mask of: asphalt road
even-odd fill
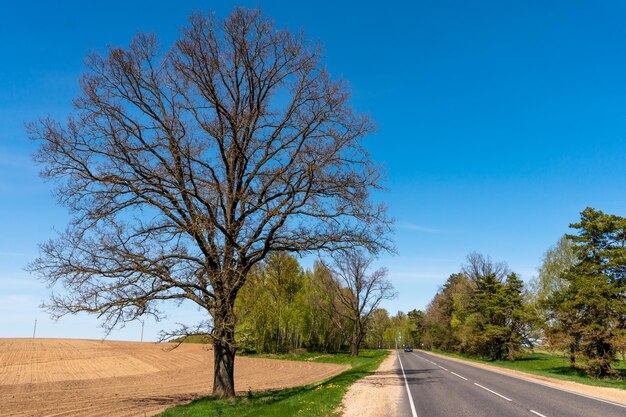
[[[626,406],[586,397],[525,380],[456,362],[421,352],[407,352],[399,351],[397,363],[405,386],[404,403],[401,408],[400,417],[522,417],[626,417]]]

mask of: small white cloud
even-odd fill
[[[423,226],[407,222],[399,222],[397,225],[398,228],[407,230],[420,232],[425,233],[441,233],[442,231],[438,229]]]

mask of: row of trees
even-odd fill
[[[372,258],[359,251],[335,253],[330,264],[317,261],[312,270],[303,270],[296,258],[284,252],[273,253],[253,271],[248,281],[241,291],[235,307],[237,319],[236,336],[239,344],[244,350],[273,353],[293,351],[302,348],[317,351],[337,351],[349,346],[352,355],[357,355],[372,323],[378,319],[381,310],[377,308],[382,300],[394,298],[395,294],[384,269],[371,270]]]
[[[421,342],[424,313],[415,309],[406,314],[400,311],[392,317],[385,308],[378,308],[381,301],[395,297],[393,289],[385,277],[384,270],[369,271],[371,259],[358,252],[334,257],[334,263],[330,265],[317,261],[312,270],[302,268],[295,257],[284,252],[271,254],[264,263],[257,268],[241,291],[236,304],[237,324],[236,335],[239,345],[244,351],[264,353],[276,353],[296,351],[300,349],[321,352],[335,352],[348,349],[356,356],[360,347],[379,349],[397,348],[407,344],[418,346]]]
[[[492,262],[490,258],[474,253],[468,256],[468,262],[459,273],[452,274],[427,308],[420,326],[420,343],[427,348],[437,348],[468,353],[496,360],[515,357],[522,346],[532,344],[533,309],[524,301],[526,296],[523,283],[516,273],[511,272],[505,264]]]
[[[390,316],[387,310],[383,309],[378,309],[374,313],[368,327],[367,334],[363,344],[369,348],[378,349],[391,349],[401,347],[405,345],[420,346],[421,328],[423,322],[424,312],[413,309],[406,314],[399,310],[396,315]]]
[[[273,353],[296,351],[300,349],[323,352],[333,352],[349,349],[355,356],[361,346],[378,349],[393,348],[407,344],[419,344],[419,327],[423,321],[423,312],[415,310],[408,313],[399,312],[392,317],[385,308],[378,308],[381,300],[392,298],[395,294],[390,284],[384,277],[384,270],[367,273],[371,259],[353,255],[343,258],[343,262],[329,266],[321,262],[316,262],[312,270],[302,268],[295,257],[284,252],[272,254],[252,275],[241,291],[236,304],[237,324],[236,335],[240,348],[246,351]],[[354,273],[354,266],[360,266],[362,274]],[[358,293],[357,287],[366,290]],[[360,276],[368,279],[355,279]],[[350,262],[353,268],[346,266]]]
[[[571,366],[582,366],[591,376],[606,377],[614,373],[611,366],[618,352],[626,352],[626,219],[587,207],[581,214],[580,222],[569,225],[576,233],[563,236],[555,246],[546,252],[538,277],[532,281],[529,289],[504,263],[495,263],[488,257],[475,253],[468,255],[468,262],[459,273],[452,274],[428,306],[418,327],[420,343],[427,348],[437,348],[471,354],[493,359],[514,359],[523,347],[541,346],[569,353]],[[582,364],[577,362],[577,358],[585,359]]]

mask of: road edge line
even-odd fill
[[[397,357],[400,364],[402,373],[404,380],[406,389],[410,404],[411,411],[413,417],[418,417],[416,411],[415,407],[410,391],[408,383],[404,369],[399,353],[397,353]]]

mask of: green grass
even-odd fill
[[[189,404],[170,408],[158,416],[163,417],[277,417],[288,417],[292,416],[313,417],[339,417],[333,412],[339,405],[349,386],[359,379],[373,372],[387,355],[388,351],[363,350],[355,359],[348,354],[332,354],[308,353],[301,355],[286,354],[282,355],[253,355],[257,357],[308,361],[351,365],[351,369],[320,383],[282,390],[257,393],[250,392],[233,400],[219,400],[208,397],[196,400]]]
[[[613,368],[619,373],[620,377],[615,379],[606,379],[600,380],[587,376],[583,370],[579,368],[570,368],[569,363],[569,358],[561,355],[546,353],[528,353],[519,358],[514,361],[488,361],[465,355],[436,350],[433,352],[449,356],[476,362],[484,363],[500,367],[563,380],[572,381],[589,385],[615,388],[622,389],[626,389],[626,361],[619,361],[613,364]]]

